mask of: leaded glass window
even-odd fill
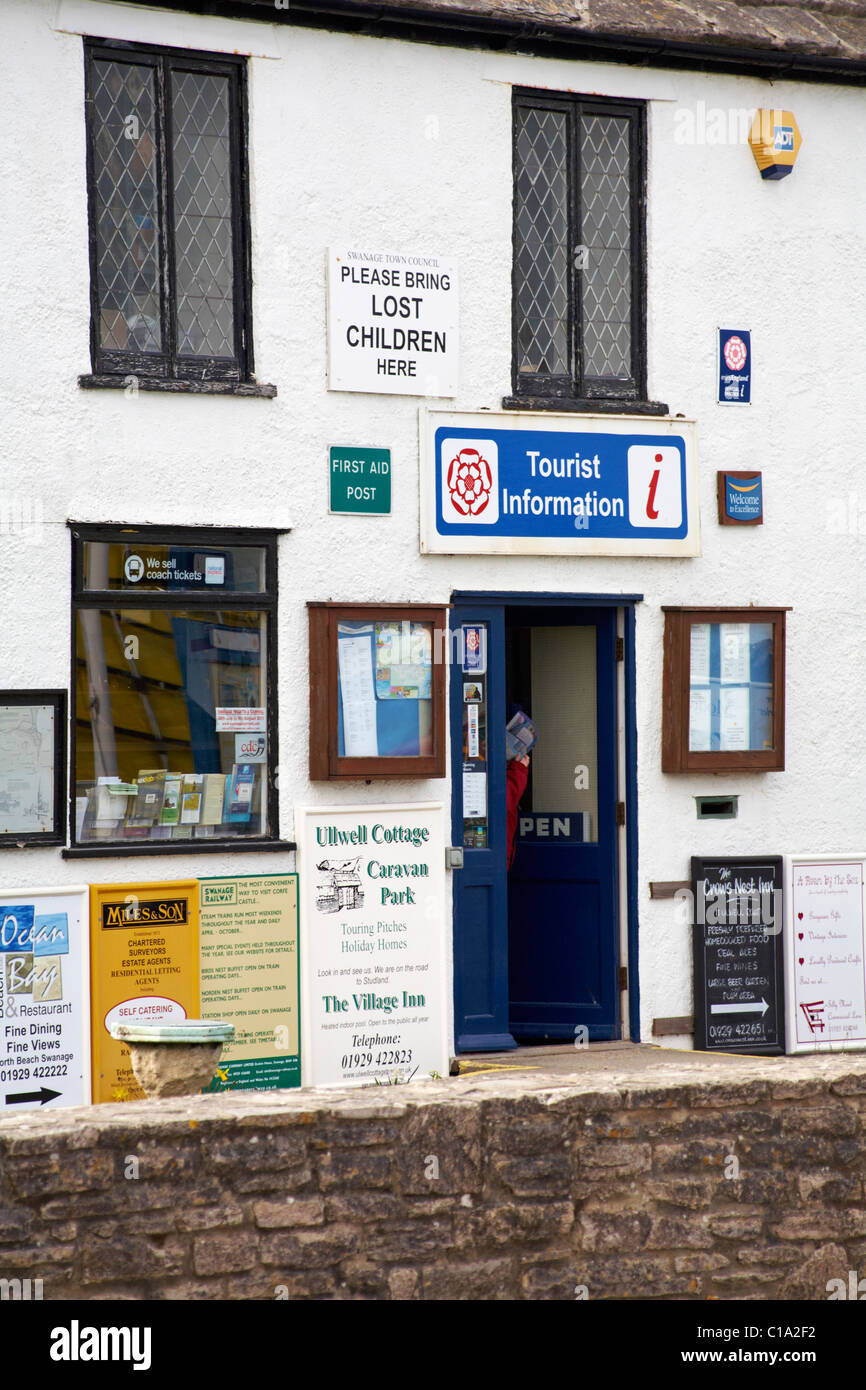
[[[515,95],[514,168],[514,357],[516,394],[574,399],[640,399],[645,395],[643,304],[643,111],[640,106],[522,92]]]
[[[251,367],[248,345],[248,286],[246,282],[246,183],[243,132],[243,61],[178,53],[160,53],[128,45],[86,44],[93,320],[92,349],[94,372],[197,379],[247,380]]]

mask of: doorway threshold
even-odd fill
[[[705,1065],[710,1060],[735,1067],[744,1063],[753,1063],[758,1059],[754,1055],[714,1052],[711,1057],[701,1051],[660,1047],[653,1044],[639,1044],[620,1040],[593,1043],[579,1048],[571,1044],[527,1045],[508,1052],[462,1054],[451,1062],[451,1075],[465,1077],[477,1075],[519,1072],[560,1075],[644,1072],[647,1067],[660,1069],[667,1065]],[[765,1057],[765,1061],[772,1063],[784,1061],[784,1057]]]

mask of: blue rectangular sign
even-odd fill
[[[421,548],[424,553],[468,554],[692,556],[700,553],[699,516],[694,422],[682,419],[516,412],[453,412],[422,409]]]
[[[725,514],[730,521],[758,524],[763,519],[762,496],[762,474],[756,473],[752,475],[724,475],[725,497]]]
[[[717,402],[724,404],[749,404],[751,399],[751,383],[752,367],[750,330],[740,330],[718,329],[718,367]]]
[[[436,529],[439,535],[534,537],[597,537],[678,539],[686,536],[689,523],[686,490],[686,449],[684,437],[674,435],[570,433],[532,430],[480,430],[448,424],[435,430],[436,476]]]

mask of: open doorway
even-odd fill
[[[457,1050],[497,1050],[525,1043],[562,1043],[582,1032],[588,1042],[621,1037],[619,980],[620,924],[618,875],[616,609],[549,603],[508,595],[497,605],[454,610],[454,623],[481,629],[486,650],[483,671],[475,670],[475,690],[468,690],[470,672],[452,673],[452,740],[459,740],[459,775],[454,778],[454,828],[464,846],[464,869],[454,875]],[[508,704],[520,705],[539,728],[526,789],[519,806],[514,864],[508,872],[505,812],[505,723]],[[476,726],[485,729],[483,743],[471,733]],[[477,712],[466,712],[470,698],[480,706]]]

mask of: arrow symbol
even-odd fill
[[[711,1013],[717,1014],[722,1013],[736,1013],[759,1012],[763,1016],[767,1011],[769,1007],[768,1003],[762,998],[761,1002],[757,1002],[738,1004],[711,1004]]]
[[[5,1101],[6,1105],[33,1102],[40,1102],[42,1106],[49,1101],[63,1094],[43,1086],[37,1091],[6,1095]]]

